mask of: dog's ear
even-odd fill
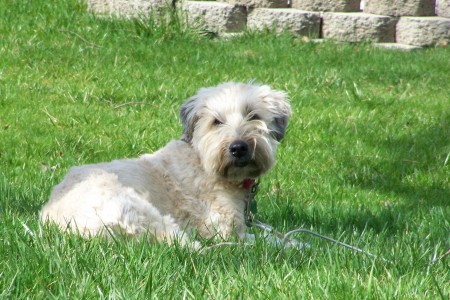
[[[284,138],[288,122],[289,116],[287,115],[282,115],[284,116],[276,117],[275,116],[274,123],[274,134],[277,141],[281,141]]]
[[[274,118],[272,123],[273,133],[277,141],[281,141],[284,138],[289,119],[291,115],[291,107],[289,103],[288,97],[286,93],[282,91],[274,90],[270,90],[267,96],[273,109],[272,112],[274,114]]]
[[[193,136],[196,120],[197,122],[198,118],[195,113],[196,109],[196,105],[198,100],[198,96],[193,96],[185,101],[183,105],[181,106],[180,111],[180,117],[183,128],[183,134],[182,139],[187,142],[191,142]]]

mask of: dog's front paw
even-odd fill
[[[202,246],[200,242],[198,241],[193,241],[186,245],[188,247],[191,249],[195,250],[199,250]]]
[[[198,250],[202,248],[202,246],[200,242],[195,240],[193,240],[183,236],[182,238],[178,240],[178,245],[184,248],[187,248],[193,250]]]

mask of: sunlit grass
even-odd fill
[[[208,39],[197,31],[184,27],[182,19],[171,19],[162,27],[148,21],[111,20],[86,13],[86,6],[74,1],[0,1],[0,298],[181,298],[398,299],[434,299],[449,297],[449,256],[439,259],[449,247],[450,227],[449,155],[450,151],[449,66],[450,51],[446,48],[435,48],[406,53],[375,49],[369,45],[313,44],[285,35],[247,33],[243,37],[231,40]],[[282,252],[260,240],[253,246],[224,246],[201,252],[160,244],[150,245],[144,240],[86,240],[38,224],[38,213],[54,185],[60,181],[70,166],[135,156],[154,151],[182,133],[177,114],[180,104],[200,88],[231,80],[248,81],[252,79],[286,91],[290,96],[294,113],[278,154],[278,164],[262,181],[258,199],[258,218],[282,231],[288,231],[300,226],[320,232],[390,260],[390,264],[361,255],[306,235],[296,235],[297,239],[311,243],[311,249],[301,253],[293,251]]]

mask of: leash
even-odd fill
[[[278,243],[283,244],[286,248],[293,247],[299,250],[304,247],[309,248],[309,244],[302,243],[294,239],[290,238],[293,234],[302,233],[311,235],[346,248],[366,255],[372,258],[382,260],[383,262],[392,263],[391,261],[375,255],[367,251],[329,237],[308,229],[300,228],[290,231],[285,234],[278,231],[273,227],[267,224],[261,222],[253,218],[257,212],[257,207],[255,197],[258,191],[259,183],[259,179],[258,181],[254,181],[251,187],[247,198],[245,202],[245,208],[244,212],[245,224],[249,227],[256,227],[264,231],[269,234],[273,234],[276,238]]]
[[[276,230],[271,226],[256,220],[251,224],[256,227],[265,231],[270,234],[274,234],[284,246],[288,248],[293,247],[299,250],[304,247],[309,248],[309,244],[305,244],[294,239],[291,239],[290,236],[297,233],[305,233],[322,239],[335,244],[342,246],[346,248],[366,255],[370,257],[375,259],[379,259],[387,263],[391,263],[393,262],[381,257],[380,257],[362,249],[356,247],[334,239],[311,230],[300,228],[290,231],[284,235],[280,232]]]
[[[243,184],[244,188],[249,189],[249,192],[245,200],[244,217],[245,223],[247,227],[252,227],[253,223],[253,216],[256,215],[257,211],[257,204],[255,198],[256,195],[258,191],[259,185],[259,179],[257,180],[246,180]]]

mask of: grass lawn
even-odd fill
[[[450,247],[450,48],[439,47],[407,53],[373,48],[365,44],[307,43],[287,35],[250,34],[231,40],[211,39],[197,31],[184,28],[181,21],[167,20],[160,28],[150,22],[99,18],[86,12],[86,6],[75,0],[59,1],[0,0],[0,299],[46,299],[53,298],[92,299],[110,298],[131,299],[209,298],[278,299],[448,299],[450,294],[449,256],[443,256]],[[159,244],[148,244],[145,239],[110,241],[97,238],[86,240],[39,224],[38,213],[54,185],[60,181],[70,166],[135,156],[154,151],[182,133],[177,114],[180,104],[200,88],[228,81],[248,81],[253,79],[289,93],[294,113],[286,137],[279,148],[277,165],[262,181],[258,199],[258,218],[284,232],[301,227],[319,232],[388,259],[391,263],[365,256],[307,235],[296,235],[297,239],[311,243],[311,248],[303,252],[281,251],[259,239],[254,246],[224,246],[201,252]]]

